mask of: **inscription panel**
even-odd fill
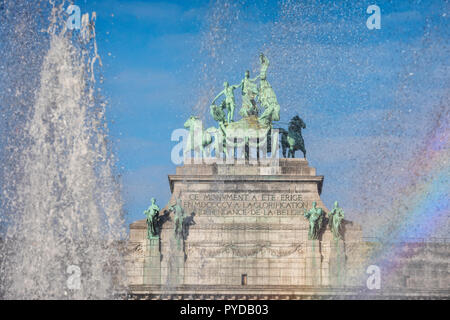
[[[302,193],[274,193],[254,192],[248,193],[242,192],[238,193],[224,192],[226,193],[196,192],[184,192],[181,197],[183,207],[187,214],[194,213],[199,216],[290,216],[303,215],[303,211],[306,206]]]

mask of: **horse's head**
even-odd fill
[[[295,131],[301,131],[301,129],[306,129],[306,125],[302,119],[297,115],[291,119],[289,126],[289,129]]]
[[[198,120],[199,122],[199,118],[196,116],[190,116],[188,120],[184,123],[184,127],[187,128],[193,127]]]

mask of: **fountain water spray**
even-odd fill
[[[50,0],[50,26],[46,34],[49,44],[48,52],[43,57],[38,88],[34,94],[35,101],[21,129],[26,147],[18,148],[16,175],[3,174],[2,216],[6,226],[2,266],[2,292],[6,299],[58,299],[62,298],[89,299],[111,298],[122,285],[122,259],[119,245],[125,236],[125,230],[120,193],[114,174],[114,158],[108,150],[105,114],[106,104],[99,99],[94,76],[95,63],[99,61],[95,39],[95,15],[83,17],[82,37],[66,30],[64,18],[64,1],[56,3]]]

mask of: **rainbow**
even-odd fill
[[[392,214],[402,215],[402,222],[392,230],[385,228],[379,232],[379,236],[388,240],[382,243],[380,250],[376,250],[368,259],[372,262],[376,261],[377,265],[381,268],[383,274],[389,274],[401,266],[402,257],[408,254],[403,244],[428,240],[443,223],[447,223],[450,213],[449,203],[450,153],[450,128],[445,120],[436,126],[424,140],[424,147],[417,158],[413,159],[408,167],[408,173],[407,186],[399,190],[399,198],[394,202]]]

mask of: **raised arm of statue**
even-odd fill
[[[245,83],[245,79],[243,79],[239,85],[240,89],[241,87],[242,95],[244,93]]]
[[[261,52],[260,59],[261,68],[260,71],[260,79],[262,80],[266,80],[267,70],[269,66],[269,59],[262,53]]]
[[[239,84],[230,86],[232,87],[232,90],[234,90],[242,86],[243,86],[243,81]]]
[[[225,94],[225,90],[222,90],[214,99],[212,102],[212,104],[215,104],[216,100],[221,97],[221,96]]]
[[[261,64],[266,65],[268,66],[270,63],[269,59],[262,53],[260,55],[260,60]]]
[[[255,81],[260,78],[260,75],[258,75],[254,78],[253,79],[249,79],[249,81],[253,82],[257,82]]]

